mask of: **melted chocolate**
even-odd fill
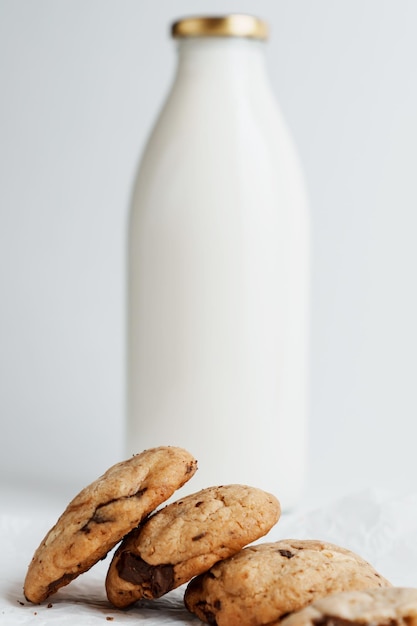
[[[63,575],[58,579],[52,582],[48,585],[48,596],[54,594],[57,590],[63,586],[64,586],[71,582],[73,579],[77,577],[79,572],[75,573],[67,573]]]
[[[138,585],[150,590],[151,598],[158,598],[174,588],[174,567],[170,564],[165,564],[153,566],[148,564],[140,557],[130,552],[123,552],[117,562],[117,570],[120,577],[128,582]]]
[[[139,490],[134,494],[125,498],[115,498],[97,506],[92,516],[80,530],[82,532],[87,534],[91,532],[90,524],[102,524],[109,523],[115,521],[113,517],[109,516],[108,510],[106,510],[108,506],[120,500],[127,500],[131,498],[140,498],[147,490],[146,486],[145,488]]]

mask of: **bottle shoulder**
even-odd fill
[[[215,159],[229,158],[233,152],[241,158],[257,158],[256,146],[259,151],[267,149],[271,158],[277,158],[273,155],[294,153],[293,140],[279,106],[271,91],[267,89],[262,95],[254,91],[244,94],[226,93],[218,94],[194,89],[184,90],[175,85],[165,103],[155,123],[142,155],[141,169],[146,168],[151,163],[153,168],[159,163],[163,167],[164,160],[173,154],[178,160],[176,164],[178,168],[188,158],[194,159],[204,153],[207,157],[211,153]]]
[[[207,85],[183,88],[175,83],[156,122],[142,157],[136,178],[133,199],[133,207],[152,207],[153,212],[164,211],[163,206],[171,205],[175,202],[193,204],[193,199],[198,197],[200,203],[202,194],[209,195],[213,203],[221,203],[226,196],[233,202],[238,198],[261,198],[270,204],[282,198],[298,198],[290,201],[301,204],[304,191],[304,180],[295,146],[284,117],[271,91],[267,88],[263,91],[249,90],[246,94],[231,92],[227,94],[212,94]]]

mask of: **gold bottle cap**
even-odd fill
[[[171,33],[174,38],[205,37],[240,37],[264,40],[268,39],[268,27],[266,23],[257,17],[245,14],[232,14],[223,16],[210,16],[190,17],[181,19],[173,23],[171,29]]]

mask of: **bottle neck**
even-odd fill
[[[250,82],[258,85],[263,82],[267,82],[267,76],[264,53],[265,43],[261,41],[237,37],[199,37],[178,40],[178,53],[177,80],[193,80],[202,81],[206,79],[212,82],[231,81],[231,85]]]

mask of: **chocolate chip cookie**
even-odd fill
[[[82,490],[70,503],[55,525],[47,534],[36,551],[29,566],[24,584],[24,594],[28,601],[39,603],[88,569],[107,554],[128,532],[134,528],[148,515],[193,476],[197,468],[196,460],[186,450],[175,447],[158,447],[143,452],[113,466],[94,482]]]
[[[184,600],[189,611],[213,626],[257,626],[280,620],[287,614],[300,609],[317,599],[333,593],[348,590],[390,586],[389,582],[380,576],[370,564],[357,555],[341,547],[315,540],[284,540],[273,543],[267,543],[246,547],[234,556],[216,564],[207,572],[193,579],[186,589]]]
[[[389,587],[391,588],[377,588],[364,591],[353,591],[334,594],[316,601],[307,607],[293,614],[278,623],[282,626],[347,626],[351,625],[372,626],[417,626],[417,589],[413,588]]]
[[[216,562],[238,552],[242,547],[265,535],[280,517],[280,504],[274,496],[259,489],[242,485],[229,485],[208,488],[177,501],[157,512],[126,537],[115,553],[107,575],[106,584],[108,598],[116,607],[123,608],[142,598],[157,598],[210,568]]]

